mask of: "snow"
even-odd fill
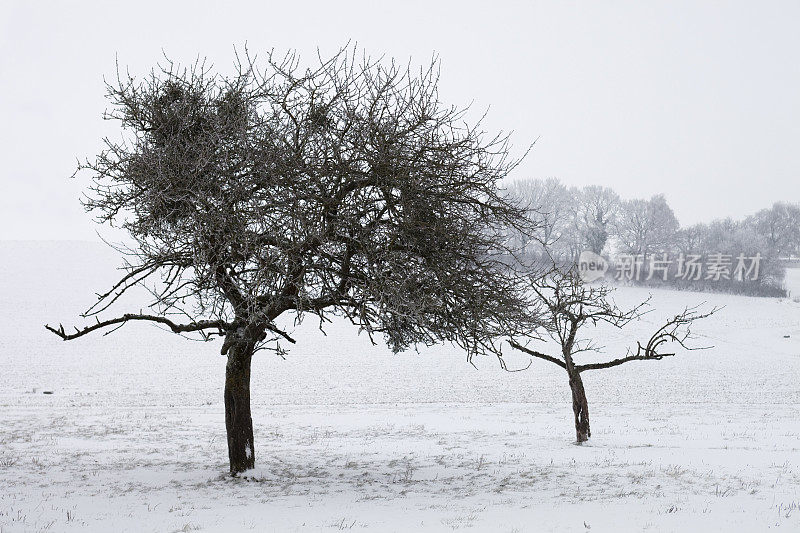
[[[0,531],[392,531],[726,531],[800,531],[800,301],[653,290],[656,311],[632,327],[633,338],[603,329],[598,338],[614,355],[669,314],[704,301],[725,309],[696,327],[699,343],[715,348],[584,374],[593,434],[588,446],[575,446],[568,386],[562,369],[538,360],[526,371],[506,374],[491,358],[480,359],[473,369],[459,351],[447,345],[394,356],[339,322],[323,337],[313,320],[291,329],[299,340],[285,360],[262,352],[254,359],[252,395],[257,468],[238,480],[228,477],[222,395],[225,362],[217,345],[192,342],[144,324],[131,324],[113,334],[63,343],[41,328],[45,322],[70,324],[97,292],[115,279],[115,252],[95,244],[1,242],[0,253]],[[632,304],[650,293],[644,289],[620,289],[619,303]],[[794,295],[800,294],[800,270],[786,277]],[[509,365],[522,368],[529,360],[508,351]]]

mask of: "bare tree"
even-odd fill
[[[485,137],[479,126],[464,124],[465,110],[443,105],[437,97],[438,63],[416,72],[389,61],[375,61],[348,49],[303,69],[296,56],[267,55],[263,66],[248,55],[238,58],[233,76],[214,75],[201,63],[185,69],[169,62],[141,80],[124,75],[107,88],[112,107],[106,118],[118,121],[126,134],[120,142],[106,140],[106,150],[78,167],[94,178],[84,206],[102,222],[125,229],[135,244],[126,247],[126,274],[83,315],[94,322],[71,333],[62,326],[47,328],[65,341],[133,321],[155,322],[179,334],[196,334],[206,340],[223,337],[221,353],[227,356],[224,398],[230,469],[233,475],[253,467],[255,460],[250,402],[250,361],[257,350],[296,342],[275,320],[287,312],[298,321],[308,314],[317,316],[323,329],[333,314],[345,317],[371,337],[382,335],[393,350],[443,341],[455,343],[471,354],[497,350],[494,339],[502,332],[524,326],[526,303],[517,278],[505,266],[504,228],[526,228],[525,210],[510,202],[496,185],[519,163],[509,157],[508,136]],[[148,313],[127,313],[99,320],[121,296],[137,284],[147,286],[154,296]]]
[[[708,225],[699,223],[686,227],[679,230],[676,240],[676,249],[681,253],[686,254],[697,251],[702,249],[705,237],[709,232]]]
[[[678,243],[679,233],[679,223],[674,213],[667,203],[665,197],[659,194],[649,200],[633,199],[621,203],[613,225],[614,235],[625,253],[641,256],[646,269],[648,255],[660,252],[667,252],[673,250]]]
[[[619,196],[611,188],[594,185],[582,188],[574,194],[577,201],[575,205],[573,218],[577,235],[581,238],[581,244],[596,254],[601,254],[606,244],[614,218],[617,213],[620,201]]]
[[[672,342],[687,350],[701,349],[688,346],[687,342],[691,339],[691,326],[695,321],[710,316],[716,309],[702,314],[697,308],[687,308],[668,320],[645,341],[637,342],[636,349],[629,349],[625,355],[601,362],[577,363],[574,356],[588,352],[600,353],[602,349],[591,339],[578,336],[583,328],[604,323],[622,329],[645,314],[649,299],[628,310],[620,309],[610,297],[613,289],[605,285],[592,286],[584,283],[575,269],[564,271],[554,268],[547,272],[531,276],[531,288],[538,298],[536,304],[542,308],[547,319],[547,336],[558,344],[561,353],[550,354],[534,349],[530,343],[545,338],[535,335],[527,335],[523,344],[512,336],[510,343],[512,347],[531,356],[556,364],[567,372],[571,392],[577,443],[585,442],[590,436],[588,403],[581,375],[585,371],[611,368],[633,361],[658,360],[676,353],[663,351]]]
[[[768,241],[768,254],[775,257],[782,257],[800,253],[800,204],[793,204],[785,202],[776,202],[771,208],[763,209],[748,219],[745,223],[754,227]]]
[[[523,247],[529,252],[541,255],[560,257],[571,255],[570,242],[573,207],[576,201],[570,190],[554,177],[543,180],[537,179],[517,180],[511,183],[508,188],[509,193],[524,205],[528,206],[532,224],[536,225],[536,231],[530,236],[517,231],[512,234],[515,247]]]

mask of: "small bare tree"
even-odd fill
[[[669,319],[644,342],[637,342],[636,349],[629,349],[624,356],[602,362],[577,363],[574,356],[588,352],[602,353],[602,349],[592,340],[578,336],[582,328],[606,323],[621,329],[643,316],[647,311],[649,299],[628,310],[621,309],[610,297],[613,288],[603,285],[592,286],[584,283],[575,269],[564,271],[554,268],[547,272],[530,276],[532,292],[536,293],[538,304],[547,318],[546,332],[548,337],[560,346],[559,354],[546,354],[531,347],[531,341],[545,341],[544,337],[533,335],[524,336],[524,345],[516,339],[509,340],[512,347],[531,356],[556,364],[567,372],[571,391],[577,442],[585,442],[590,436],[588,403],[581,375],[583,371],[608,369],[633,361],[658,360],[676,354],[663,349],[672,342],[685,350],[704,349],[701,347],[691,347],[686,343],[692,338],[691,327],[693,323],[714,313],[716,308],[704,313],[699,312],[698,308],[686,308],[680,313]],[[501,357],[501,364],[506,367]]]
[[[66,341],[136,320],[165,325],[175,333],[224,338],[220,352],[228,358],[224,393],[230,469],[236,475],[255,464],[250,397],[250,374],[252,354],[263,347],[281,350],[279,341],[296,342],[275,321],[283,315],[315,315],[323,328],[332,314],[345,317],[371,337],[382,334],[392,350],[449,340],[472,353],[494,350],[499,333],[524,326],[525,295],[504,262],[509,255],[503,236],[507,227],[525,228],[525,210],[512,203],[497,186],[519,162],[510,158],[507,136],[486,137],[478,125],[464,124],[464,110],[442,104],[437,97],[438,63],[418,71],[345,50],[308,68],[301,68],[297,56],[267,56],[262,68],[247,55],[238,61],[232,77],[216,76],[201,64],[186,69],[169,63],[139,81],[124,75],[107,89],[113,107],[107,118],[118,121],[128,135],[118,142],[110,141],[99,157],[80,166],[94,181],[84,206],[100,221],[126,229],[134,244],[126,249],[126,274],[84,314],[94,322],[73,332],[60,326],[47,328]],[[103,320],[97,318],[133,286],[146,285],[154,296],[149,313],[126,313]]]

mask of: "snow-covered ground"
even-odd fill
[[[144,324],[132,324],[112,334],[63,343],[42,329],[44,322],[71,324],[96,292],[114,280],[115,252],[87,243],[5,243],[0,243],[0,531],[327,531],[331,530],[426,531],[800,531],[800,302],[654,290],[655,313],[631,327],[632,338],[603,329],[599,338],[613,355],[668,314],[703,301],[726,308],[698,326],[698,344],[715,345],[712,349],[585,374],[593,434],[590,446],[575,446],[566,378],[558,367],[536,360],[526,372],[506,373],[489,357],[470,367],[458,350],[445,346],[397,355],[373,346],[344,324],[335,324],[324,338],[311,321],[293,330],[299,341],[286,360],[261,352],[254,362],[253,397],[258,469],[247,479],[228,478],[222,400],[224,363],[217,344],[191,342]],[[617,300],[630,304],[648,295],[644,289],[621,289]],[[800,296],[800,272],[793,271],[788,282]],[[508,353],[511,366],[523,367],[528,360]]]

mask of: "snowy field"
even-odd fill
[[[666,315],[703,301],[726,308],[697,327],[700,343],[715,347],[655,362],[633,363],[610,370],[584,373],[594,437],[588,446],[575,446],[568,386],[562,369],[538,360],[525,372],[505,373],[494,359],[484,358],[471,368],[458,350],[445,346],[397,355],[373,346],[347,326],[336,324],[324,338],[312,321],[293,329],[299,343],[284,360],[266,352],[257,354],[253,371],[253,404],[258,468],[249,479],[231,479],[227,474],[222,394],[225,361],[217,344],[190,342],[146,324],[133,324],[107,337],[93,336],[65,344],[41,328],[45,322],[71,324],[96,292],[115,279],[116,254],[102,246],[86,243],[1,243],[0,251],[0,531],[391,531],[788,531],[800,531],[800,302],[654,290],[655,312],[630,330],[642,336]],[[604,329],[600,341],[616,355],[629,339]],[[648,290],[620,289],[617,300],[628,305],[647,296]],[[790,272],[794,295],[800,295],[800,272]],[[524,367],[528,360],[508,353],[510,366]]]

